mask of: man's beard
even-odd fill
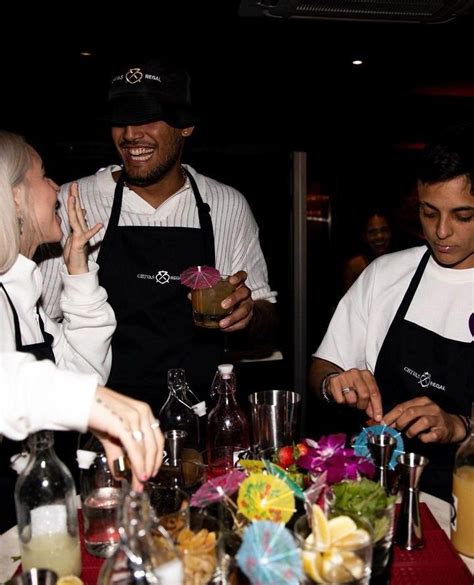
[[[180,160],[183,142],[182,140],[176,138],[169,146],[168,156],[154,168],[149,171],[147,175],[139,175],[129,174],[125,166],[124,166],[123,171],[125,183],[128,185],[140,187],[147,187],[158,183],[174,166]]]

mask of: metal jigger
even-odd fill
[[[395,537],[395,541],[398,545],[407,550],[413,550],[422,548],[424,544],[419,505],[419,493],[418,486],[421,475],[428,462],[426,457],[413,453],[404,453],[397,458],[400,477],[400,483],[402,490],[402,498]]]
[[[184,444],[184,442],[187,436],[187,432],[183,430],[169,430],[164,433],[165,441],[165,448],[167,452],[169,459],[169,465],[175,467],[179,466],[181,459],[181,454]]]
[[[388,433],[375,434],[369,432],[368,436],[367,445],[376,468],[376,474],[373,481],[377,481],[385,490],[387,494],[390,492],[388,481],[387,472],[389,463],[396,445],[396,441],[394,437]]]

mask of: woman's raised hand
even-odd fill
[[[81,208],[81,203],[78,190],[78,186],[75,181],[70,187],[67,205],[68,216],[71,230],[64,247],[63,255],[68,272],[73,275],[82,274],[88,272],[88,245],[91,238],[98,233],[103,226],[100,222],[91,228],[88,227],[85,216],[85,210]]]

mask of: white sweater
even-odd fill
[[[79,372],[96,374],[96,380],[105,383],[109,375],[111,364],[111,338],[116,326],[115,316],[111,307],[107,302],[107,293],[98,283],[98,266],[94,263],[89,263],[89,273],[78,275],[69,275],[63,263],[59,272],[63,287],[59,304],[65,317],[61,325],[50,319],[40,307],[40,312],[46,331],[54,337],[53,350],[57,365],[63,368]],[[43,282],[41,272],[35,263],[20,254],[11,269],[4,274],[0,275],[0,279],[12,301],[18,314],[22,336],[22,344],[26,345],[43,342],[43,337],[37,317],[36,306],[42,292]],[[0,288],[0,352],[16,351],[14,323],[12,311],[4,292]]]
[[[22,440],[29,434],[43,429],[54,430],[76,430],[82,432],[86,431],[90,411],[97,386],[97,375],[78,374],[62,370],[48,360],[38,361],[30,354],[17,352],[0,353],[0,433],[13,440]]]

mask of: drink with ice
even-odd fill
[[[196,325],[205,328],[219,328],[219,321],[232,312],[232,309],[224,309],[221,305],[222,301],[233,293],[235,288],[229,281],[227,276],[221,276],[221,279],[213,286],[209,288],[200,288],[192,291],[192,303],[194,320]]]

